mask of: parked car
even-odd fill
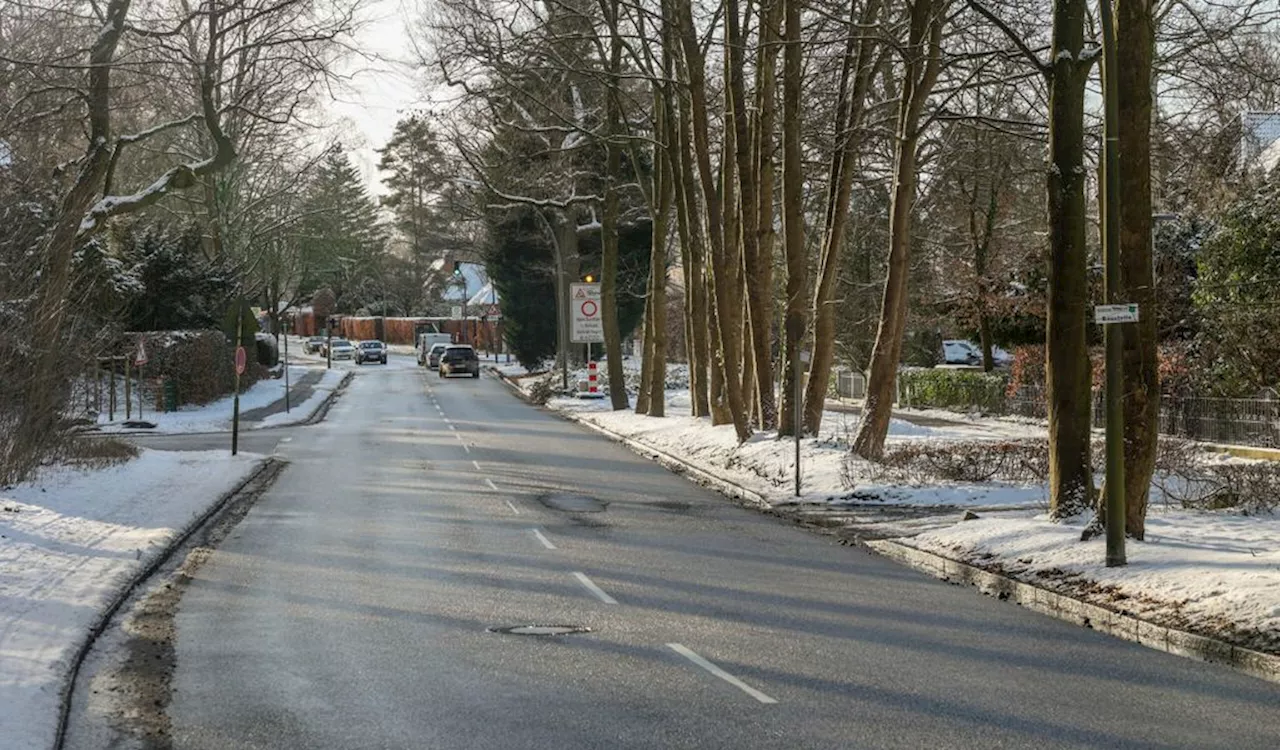
[[[367,362],[379,362],[384,365],[387,364],[387,348],[385,344],[378,340],[369,340],[360,342],[355,352],[355,361],[357,365],[361,365]]]
[[[326,338],[322,336],[312,336],[304,343],[304,352],[314,354],[321,352],[326,342]]]
[[[355,355],[356,349],[348,340],[340,338],[333,339],[328,349],[322,348],[322,354],[335,360],[346,359],[353,359]]]
[[[432,369],[438,369],[441,356],[451,344],[438,343],[432,345],[426,355],[426,366]]]
[[[440,378],[463,374],[469,374],[474,378],[480,378],[480,363],[474,348],[468,345],[452,345],[447,347],[441,356],[438,371]]]
[[[965,340],[943,340],[943,363],[949,365],[982,366],[983,362],[982,350],[980,344]],[[1013,358],[1011,354],[993,345],[992,350],[994,364],[999,367],[1011,365]]]

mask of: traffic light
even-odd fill
[[[594,274],[588,273],[583,277],[584,282],[589,283],[593,283],[595,280]]]
[[[453,263],[453,269],[452,274],[454,278],[462,278],[461,262],[455,260]]]

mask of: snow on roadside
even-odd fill
[[[732,425],[712,426],[708,419],[692,417],[688,390],[667,392],[667,417],[659,419],[635,414],[629,410],[613,412],[607,399],[587,400],[560,397],[551,399],[548,406],[687,461],[703,471],[753,491],[772,504],[811,503],[865,503],[922,505],[972,508],[981,507],[1041,508],[1044,500],[1044,487],[1001,484],[899,486],[876,481],[871,465],[857,461],[846,470],[850,442],[858,421],[855,415],[828,411],[824,416],[822,437],[801,440],[801,497],[794,497],[795,447],[791,439],[779,440],[776,432],[758,432],[745,444],[739,445]],[[974,431],[967,426],[926,427],[895,419],[890,422],[890,444],[914,440],[994,439],[993,435]]]
[[[1003,573],[1122,612],[1170,626],[1185,627],[1264,650],[1280,653],[1280,515],[1242,515],[1231,511],[1189,511],[1153,505],[1149,508],[1145,541],[1126,540],[1127,566],[1105,568],[1105,539],[1079,540],[1086,518],[1054,523],[1043,514],[1030,518],[979,518],[898,541],[939,555]]]
[[[156,412],[148,405],[141,419],[157,426],[147,432],[165,434],[212,432],[231,430],[234,395],[229,395],[204,405],[183,407],[173,412]],[[258,381],[240,396],[241,413],[254,409],[265,407],[283,399],[285,382],[282,377]],[[122,417],[115,422],[106,422],[106,415],[100,415],[99,430],[105,433],[127,431],[131,428],[124,427],[122,411],[118,411],[117,415]],[[339,370],[327,370],[318,387],[331,390],[345,373]],[[294,365],[290,367],[290,379],[293,384],[311,369]],[[277,425],[301,421],[309,416],[294,411],[292,422],[277,422]]]
[[[143,450],[137,459],[95,471],[60,468],[45,471],[37,481],[0,490],[0,735],[7,750],[46,749],[54,737],[61,686],[70,661],[95,619],[135,572],[150,561],[180,530],[251,473],[263,457],[246,453],[232,457],[224,451],[174,452]]]

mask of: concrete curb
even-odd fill
[[[1157,650],[1209,663],[1224,665],[1259,679],[1280,683],[1280,657],[1233,645],[1217,639],[1159,625],[1001,575],[893,540],[867,540],[864,544],[881,555],[949,582],[974,586],[986,594],[1010,601],[1037,612],[1086,627]]]
[[[221,496],[170,540],[168,544],[148,562],[137,570],[96,618],[72,658],[59,693],[59,712],[52,749],[59,750],[64,746],[74,691],[81,667],[91,648],[108,626],[122,605],[197,531],[224,509],[235,498],[260,479],[269,484],[286,464],[276,458],[268,457],[261,461],[253,472],[233,488]]]

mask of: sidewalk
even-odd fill
[[[324,377],[326,371],[320,370],[307,370],[303,375],[290,383],[289,390],[290,411],[298,408],[310,398]],[[285,400],[283,396],[269,405],[242,412],[240,417],[243,422],[255,423],[263,421],[269,416],[286,412]]]

